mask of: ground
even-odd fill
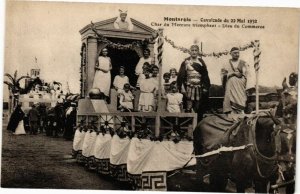
[[[94,172],[88,171],[82,166],[75,162],[77,161],[71,158],[72,145],[72,141],[67,141],[62,138],[53,138],[45,136],[45,134],[31,135],[21,135],[17,136],[6,130],[6,125],[7,121],[4,119],[2,131],[2,149],[1,172],[1,187],[8,188],[27,188],[72,189],[115,190],[131,190],[131,186],[125,183],[118,182],[108,177],[102,176]],[[168,190],[173,191],[200,191],[205,192],[209,191],[207,184],[201,184],[196,180],[194,172],[190,173],[178,173],[173,175],[169,175],[168,182]],[[231,183],[227,185],[227,192],[235,192],[234,185],[235,184]],[[249,192],[253,192],[253,188],[246,191]],[[207,178],[205,178],[205,182],[208,182]]]
[[[17,136],[6,130],[6,125],[7,121],[4,118],[2,133],[2,150],[1,173],[1,187],[8,188],[38,188],[73,189],[115,190],[129,190],[132,188],[127,184],[118,182],[108,177],[101,176],[94,172],[87,171],[84,167],[75,162],[77,161],[71,158],[72,145],[72,141],[67,141],[62,138],[53,138],[45,136],[45,134],[29,135],[30,134]],[[172,176],[168,179],[168,185],[170,190],[177,191],[191,191],[202,190],[199,186],[196,181],[189,178],[188,175],[183,175],[179,173]]]
[[[33,135],[24,135],[16,136],[6,130],[5,121],[2,131],[2,146],[1,177],[1,187],[8,188],[45,188],[68,189],[86,189],[109,190],[128,190],[128,186],[109,179],[109,178],[100,176],[96,173],[85,170],[83,166],[78,165],[75,160],[70,158],[72,147],[72,141],[66,141],[62,138],[53,138],[47,137],[43,134]]]

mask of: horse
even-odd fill
[[[277,164],[275,160],[276,156],[276,148],[274,138],[274,126],[278,121],[274,118],[270,118],[269,113],[262,114],[242,118],[237,122],[232,121],[223,116],[217,115],[205,118],[199,123],[194,131],[194,147],[196,155],[201,155],[217,149],[224,151],[220,154],[202,158],[197,158],[197,164],[199,173],[198,176],[202,176],[207,173],[210,174],[210,182],[211,190],[215,192],[224,192],[229,176],[236,184],[237,192],[244,192],[248,185],[253,181],[255,185],[255,191],[264,193],[267,192],[267,183],[271,180],[276,180]],[[220,131],[223,127],[217,126],[217,138],[210,140],[213,135],[212,128],[207,126],[212,126],[211,120],[219,120],[228,130]],[[230,147],[238,150],[235,151],[231,151]]]
[[[296,133],[297,111],[297,105],[298,95],[297,97],[298,92],[297,87],[298,75],[295,73],[291,73],[289,77],[289,82],[290,88],[286,82],[285,78],[282,83],[283,90],[279,104],[276,112],[276,116],[281,118],[281,123],[278,127],[278,131],[280,131],[280,137],[277,141],[279,142],[278,163],[280,169],[280,173],[281,183],[270,186],[276,189],[283,186],[286,186],[286,193],[294,193],[295,187],[294,177],[295,175],[295,164],[296,142]]]
[[[210,173],[210,185],[212,191],[225,191],[226,184],[229,176],[236,184],[237,192],[242,193],[250,185],[254,182],[255,188],[255,192],[262,193],[268,192],[267,187],[269,182],[271,185],[269,192],[272,192],[279,187],[288,184],[286,188],[286,193],[293,193],[294,189],[293,181],[295,173],[295,154],[296,139],[295,135],[296,127],[295,123],[297,115],[297,89],[293,86],[289,88],[283,85],[283,90],[282,97],[275,115],[270,112],[264,112],[250,116],[246,115],[238,121],[233,121],[221,115],[216,115],[205,118],[199,123],[194,131],[194,144],[195,154],[198,155],[197,162],[198,169],[197,173],[200,178],[206,173]],[[199,157],[210,154],[212,150],[221,150],[220,154],[207,157]],[[279,179],[287,181],[283,183],[278,182]]]

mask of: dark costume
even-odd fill
[[[36,107],[34,105],[31,110],[30,110],[28,114],[30,126],[30,134],[36,134],[38,130],[39,117],[39,113]]]
[[[23,118],[25,114],[21,108],[21,107],[22,106],[18,105],[13,112],[14,113],[12,113],[7,126],[7,130],[14,132],[15,132],[16,129],[19,123]]]
[[[47,112],[47,117],[46,130],[46,134],[47,136],[51,136],[58,137],[58,129],[56,116],[55,109],[53,108],[49,108]]]
[[[210,85],[210,80],[208,74],[207,68],[205,62],[201,58],[197,58],[198,62],[192,61],[190,56],[181,64],[177,78],[177,84],[180,92],[183,92],[183,87],[186,92],[185,97],[188,103],[192,103],[192,106],[186,108],[188,109],[193,107],[196,113],[198,113],[198,120],[203,118],[203,114],[209,109],[208,101]]]
[[[41,133],[45,130],[47,115],[46,109],[46,105],[44,104],[40,104],[37,108],[40,116],[39,127]]]
[[[72,140],[72,139],[74,135],[75,131],[74,127],[76,126],[76,118],[77,112],[75,107],[69,107],[69,109],[67,109],[66,116],[66,123],[65,127],[64,138],[68,140]]]
[[[57,125],[57,129],[61,131],[64,131],[65,125],[65,111],[63,105],[64,104],[57,104],[54,108],[55,113],[56,117]]]

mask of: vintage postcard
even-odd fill
[[[160,191],[294,193],[296,172],[296,133],[297,117],[300,11],[295,8],[233,7],[218,6],[90,3],[61,2],[7,1],[6,6],[3,89],[1,188],[27,188]]]

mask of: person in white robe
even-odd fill
[[[146,68],[144,71],[145,79],[141,80],[140,85],[140,90],[141,92],[139,100],[138,111],[145,112],[149,112],[154,111],[155,105],[155,100],[154,98],[158,89],[157,86],[156,82],[152,80],[154,78],[150,78],[150,73],[151,69]]]
[[[123,90],[124,85],[127,83],[129,84],[129,78],[124,74],[125,72],[125,68],[122,66],[121,66],[119,71],[119,75],[116,75],[114,79],[113,84],[114,88],[116,89],[118,94],[120,94]]]
[[[109,56],[108,58],[108,52],[107,48],[103,48],[101,52],[95,67],[95,74],[92,88],[98,88],[108,99],[110,90],[111,82],[111,74],[110,72],[112,68],[111,60]],[[102,57],[101,55],[102,53]]]
[[[140,80],[144,78],[143,70],[145,62],[146,63],[151,64],[153,60],[150,56],[150,49],[146,48],[147,49],[144,49],[143,53],[143,57],[140,58],[138,64],[136,65],[135,72],[136,76],[138,76],[138,78],[137,82],[136,87],[139,87]]]

